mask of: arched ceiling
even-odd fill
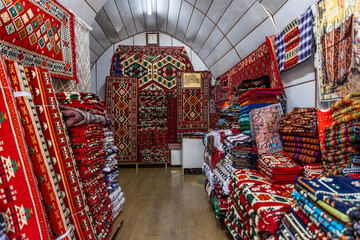
[[[152,0],[153,15],[146,15],[146,0],[60,0],[65,6],[72,3],[75,12],[93,28],[90,37],[91,59],[92,65],[112,45],[137,34],[148,31],[157,31],[166,33],[183,42],[196,52],[215,76],[224,72],[250,53],[265,40],[264,36],[278,33],[277,25],[280,25],[280,29],[308,7],[314,0],[189,0]],[[74,2],[85,2],[85,7],[82,7]],[[277,22],[285,22],[280,24]]]

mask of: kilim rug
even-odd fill
[[[138,105],[138,81],[136,78],[120,77],[107,77],[106,82],[106,105],[108,116],[113,122],[112,128],[114,133],[115,144],[118,149],[118,158],[122,161],[137,161],[137,129],[138,121],[137,123]]]
[[[67,211],[69,211],[69,217],[76,239],[97,239],[95,229],[86,204],[85,197],[74,157],[72,151],[68,142],[68,138],[54,91],[52,86],[50,74],[47,70],[36,67],[25,68],[26,75],[36,109],[41,125],[45,140],[47,144],[51,159],[53,161],[54,173],[62,180],[58,182],[61,193],[64,197],[64,203]]]
[[[58,181],[54,172],[53,166],[41,128],[40,124],[28,85],[24,69],[20,63],[8,60],[6,62],[8,73],[14,93],[16,102],[18,107],[24,129],[26,143],[27,143],[34,172],[37,177],[39,185],[39,188],[43,201],[50,228],[50,234],[53,239],[57,238],[61,236],[68,235],[65,239],[75,239],[74,234],[67,234],[70,228],[70,222],[66,213],[65,212],[65,208],[58,184]]]
[[[241,81],[249,79],[255,79],[265,75],[269,75],[270,79],[271,88],[279,88],[283,89],[283,84],[282,84],[278,68],[277,61],[270,56],[275,56],[275,49],[266,42],[257,49],[238,63],[231,69],[227,72],[222,75],[228,75],[229,79],[229,100],[233,101],[234,96],[233,87],[238,85]]]
[[[138,83],[139,91],[147,90],[154,91],[163,90],[171,96],[174,96],[176,89],[177,82],[176,79],[176,75],[177,71],[193,71],[193,67],[191,63],[184,47],[156,47],[134,46],[124,46],[120,45],[116,51],[113,57],[110,75],[112,76],[135,77],[139,79]]]
[[[28,66],[41,66],[49,70],[52,76],[68,79],[77,79],[76,72],[75,37],[74,36],[74,16],[56,1],[52,0],[40,1],[36,0],[19,0],[17,1],[5,0],[0,2],[0,50],[4,57],[19,61]]]
[[[1,193],[0,198],[1,202],[0,207],[0,211],[5,221],[6,233],[10,239],[51,239],[45,213],[40,195],[36,178],[33,171],[22,128],[21,121],[13,94],[8,76],[6,74],[6,65],[0,55],[0,162],[0,185]]]
[[[167,118],[168,136],[168,143],[176,143],[178,142],[177,137],[177,98],[173,97],[168,97],[170,98],[167,98],[168,105],[167,106]]]
[[[317,33],[315,36],[316,40],[317,57],[314,65],[317,67],[317,75],[320,86],[320,100],[334,100],[345,97],[346,93],[358,91],[360,90],[360,21],[360,6],[359,1],[355,0],[340,1],[334,0],[321,0],[313,10],[316,20],[316,27],[315,29]],[[349,18],[354,16],[351,37],[351,48],[353,48],[351,56],[351,69],[345,69],[349,66],[344,67],[342,71],[338,72],[347,75],[339,81],[327,81],[328,79],[325,66],[333,68],[339,64],[345,65],[347,56],[346,51],[340,51],[332,57],[324,59],[325,51],[324,46],[334,46],[335,50],[344,44],[339,44],[339,40],[343,39],[344,36],[340,36],[340,39],[332,39],[332,36],[335,32],[335,37],[339,36],[339,30],[333,32],[346,22],[345,20]],[[334,77],[336,80],[338,73],[334,71],[330,79],[330,80]],[[350,47],[348,46],[344,48],[349,51]],[[332,44],[328,41],[331,40]]]
[[[201,72],[178,72],[177,76],[178,82],[178,111],[177,118],[178,124],[178,133],[195,132],[199,131],[202,132],[207,132],[209,126],[208,121],[209,123],[209,86],[211,83],[211,73],[207,71],[203,71]]]

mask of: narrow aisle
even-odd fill
[[[180,168],[169,168],[167,171],[163,168],[140,168],[137,174],[134,168],[125,168],[119,170],[120,174],[119,183],[122,188],[126,198],[124,209],[124,223],[118,234],[116,239],[135,240],[149,239],[193,240],[221,240],[232,239],[225,226],[216,219],[204,189],[204,175],[188,175],[182,176]]]

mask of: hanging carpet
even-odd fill
[[[203,71],[201,72],[178,72],[177,77],[178,83],[178,112],[177,116],[178,126],[178,133],[195,132],[199,131],[202,132],[208,132],[209,112],[209,87],[211,80],[211,73],[207,71]]]
[[[118,149],[118,158],[122,161],[137,161],[137,145],[138,105],[138,86],[136,78],[120,77],[107,77],[106,82],[106,107],[108,116],[113,122],[112,128],[114,133],[115,144]]]
[[[74,16],[55,0],[38,1],[32,0],[22,0],[14,1],[6,0],[0,2],[0,50],[4,57],[14,60],[17,60],[27,66],[40,66],[48,69],[53,77],[69,79],[77,79],[76,72],[75,38],[74,35]]]

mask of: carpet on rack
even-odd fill
[[[130,161],[132,162],[137,161],[137,140],[138,110],[138,78],[116,77],[107,77],[106,82],[106,107],[108,116],[113,122],[112,129],[114,133],[115,144],[118,149],[118,156],[121,161]]]
[[[72,80],[77,80],[76,69],[75,36],[74,32],[75,16],[57,1],[53,0],[44,1],[26,0],[20,0],[18,1],[5,1],[0,4],[0,13],[3,23],[0,27],[0,33],[2,37],[0,41],[3,46],[1,52],[5,58],[19,61],[26,66],[38,66],[48,69],[52,76]]]
[[[22,127],[21,120],[12,89],[9,78],[6,73],[6,66],[2,56],[0,56],[0,130],[0,159],[1,163],[0,168],[0,187],[3,191],[1,198],[0,211],[5,221],[5,232],[9,235],[10,239],[42,239],[46,240],[51,239],[47,222],[47,218],[40,194],[36,177],[32,169],[32,165],[25,139]]]
[[[182,133],[193,132],[207,132],[209,125],[208,126],[209,120],[209,87],[211,83],[211,73],[207,71],[200,72],[177,72],[178,90],[178,100],[177,109],[178,113],[177,116],[178,134]]]
[[[74,227],[73,229],[76,239],[96,239],[96,233],[88,208],[76,164],[68,139],[64,124],[52,84],[52,80],[49,72],[45,69],[37,67],[29,67],[25,69],[26,75],[38,116],[41,123],[44,139],[48,146],[49,153],[54,165],[54,173],[58,175],[63,180],[59,182],[59,190],[65,194],[64,201],[65,206],[69,211],[69,215],[70,222]]]
[[[54,174],[53,164],[50,157],[47,146],[45,142],[40,123],[31,94],[26,77],[24,68],[21,63],[10,60],[6,60],[6,64],[9,78],[16,97],[15,98],[19,111],[23,126],[25,139],[28,147],[33,169],[38,180],[40,193],[43,200],[45,212],[49,221],[50,233],[53,238],[57,238],[63,235],[71,228],[69,220],[58,185],[58,180]],[[74,239],[74,235],[71,231],[69,238]]]

